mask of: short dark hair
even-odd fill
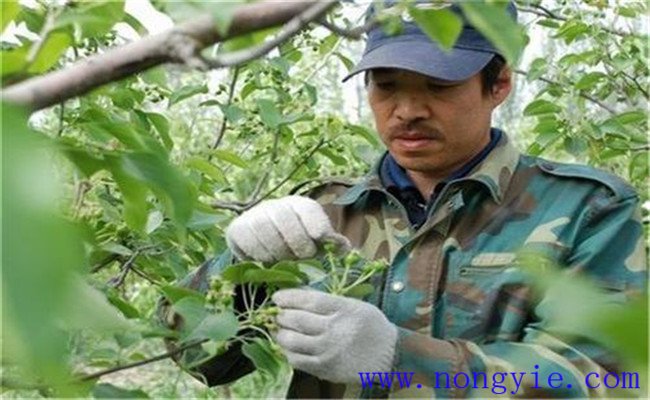
[[[481,71],[482,90],[484,95],[490,94],[497,81],[499,75],[506,64],[505,60],[500,54],[496,54]],[[364,71],[364,84],[367,86],[369,82],[369,71]]]
[[[499,54],[495,54],[495,55],[481,71],[482,89],[484,95],[491,93],[503,68],[505,67],[506,63],[505,59]]]

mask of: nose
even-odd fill
[[[425,98],[425,96],[412,92],[403,93],[398,97],[395,112],[396,117],[403,122],[411,122],[429,118],[431,115],[431,111]]]

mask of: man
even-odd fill
[[[435,397],[491,396],[505,394],[496,387],[507,388],[506,396],[547,397],[583,397],[602,394],[602,390],[585,386],[585,373],[615,368],[616,362],[606,350],[582,338],[567,343],[545,332],[550,312],[534,299],[529,279],[517,266],[516,254],[522,249],[533,249],[572,273],[590,276],[616,295],[643,289],[645,262],[637,195],[632,188],[616,177],[585,166],[561,164],[519,154],[507,134],[491,126],[492,111],[504,101],[511,90],[511,71],[493,46],[466,21],[461,35],[452,52],[444,52],[413,23],[406,23],[400,36],[389,36],[380,29],[371,30],[363,58],[350,75],[365,72],[369,99],[378,132],[387,149],[371,173],[357,184],[327,183],[310,191],[309,197],[294,196],[265,202],[235,219],[227,231],[228,245],[237,258],[271,262],[283,259],[314,257],[325,240],[359,249],[367,259],[385,258],[391,263],[386,274],[375,281],[375,290],[368,303],[307,289],[282,289],[272,297],[281,310],[276,321],[280,328],[275,337],[295,371],[289,395],[297,397],[386,396]],[[252,370],[237,347],[195,369],[211,384],[226,383]],[[411,388],[394,385],[390,393],[360,386],[360,372],[413,372]],[[480,373],[492,374],[507,373],[498,384],[487,374],[488,389],[474,388],[465,381]],[[545,378],[555,371],[564,377],[559,387]],[[196,275],[205,278],[213,267],[206,265]],[[535,383],[532,372],[544,377]]]

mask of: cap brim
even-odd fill
[[[444,51],[432,42],[428,43],[409,41],[397,41],[381,45],[364,55],[360,61],[354,68],[343,80],[343,83],[353,76],[361,72],[377,68],[392,68],[408,70],[442,80],[459,81],[467,79],[480,71],[493,57],[495,53],[467,49],[453,48],[449,51]]]

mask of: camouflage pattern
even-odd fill
[[[343,234],[369,259],[384,258],[390,262],[389,270],[374,281],[376,291],[370,298],[400,330],[393,371],[415,371],[413,386],[419,383],[423,388],[406,390],[393,389],[390,393],[362,391],[360,387],[335,385],[295,372],[290,397],[341,397],[345,393],[345,397],[495,397],[493,393],[455,389],[434,389],[435,373],[446,372],[452,377],[459,372],[527,372],[538,371],[542,377],[558,371],[573,388],[550,389],[542,378],[537,389],[526,378],[514,397],[568,397],[605,396],[604,388],[588,389],[584,384],[584,375],[592,370],[602,374],[616,366],[610,353],[592,343],[578,341],[566,342],[545,332],[548,312],[534,298],[529,278],[517,266],[516,253],[523,248],[534,249],[565,268],[568,274],[588,274],[617,299],[645,291],[647,263],[637,196],[633,188],[615,176],[587,166],[557,163],[520,154],[504,134],[496,148],[468,176],[451,182],[444,188],[431,209],[426,223],[416,230],[411,227],[402,205],[381,186],[377,167],[357,184],[330,182],[310,190],[308,194],[323,205],[335,229]],[[504,385],[513,388],[513,383],[505,380]]]

